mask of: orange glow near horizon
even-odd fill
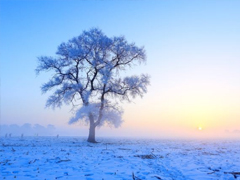
[[[240,110],[239,112],[240,104],[240,96],[233,84],[229,84],[226,80],[218,81],[214,78],[210,79],[204,78],[202,79],[196,75],[193,74],[189,80],[185,80],[184,83],[174,83],[169,87],[164,90],[163,88],[159,87],[159,90],[153,90],[155,94],[138,100],[133,104],[126,105],[124,114],[126,121],[126,126],[134,128],[134,126],[147,134],[153,134],[160,137],[164,135],[180,137],[214,138],[235,137],[240,137],[240,134],[235,133],[240,127]]]

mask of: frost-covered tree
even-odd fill
[[[108,38],[100,29],[94,28],[84,32],[80,35],[70,40],[66,43],[60,44],[56,53],[57,57],[49,57],[43,56],[38,58],[38,65],[36,69],[37,73],[44,71],[49,71],[53,72],[52,78],[41,87],[43,93],[50,91],[54,92],[48,99],[46,103],[46,107],[61,107],[63,103],[72,105],[75,113],[74,117],[70,119],[69,124],[75,123],[81,120],[86,122],[89,126],[89,131],[88,142],[95,142],[95,128],[105,124],[112,125],[116,128],[120,126],[123,121],[122,118],[122,111],[117,102],[121,102],[123,100],[130,101],[137,96],[142,96],[147,90],[147,85],[149,85],[149,76],[144,74],[137,76],[131,76],[123,77],[122,72],[127,70],[134,65],[139,64],[146,61],[146,57],[144,48],[139,48],[133,43],[128,43],[123,36]]]

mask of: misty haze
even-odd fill
[[[54,179],[71,180],[218,180],[231,180],[240,179],[240,50],[240,1],[216,0],[203,0],[135,1],[131,0],[119,1],[103,0],[71,1],[67,0],[55,1],[43,0],[39,1],[11,0],[0,0],[0,140],[0,179],[15,180],[50,180]]]

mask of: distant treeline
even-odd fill
[[[55,126],[50,124],[46,126],[47,127],[37,124],[35,124],[33,125],[29,123],[26,123],[20,126],[16,124],[6,125],[0,125],[0,136],[31,136],[44,135],[42,136],[54,135],[56,130]]]

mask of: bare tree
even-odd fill
[[[121,101],[125,100],[130,102],[132,98],[143,95],[147,90],[147,85],[149,85],[149,76],[143,74],[139,76],[133,76],[125,77],[121,76],[121,72],[127,70],[134,65],[139,64],[146,61],[146,55],[143,47],[139,48],[133,43],[128,43],[123,36],[110,38],[104,35],[102,31],[96,28],[93,28],[88,31],[84,31],[81,35],[70,40],[66,43],[62,43],[58,48],[57,53],[57,57],[49,57],[43,56],[38,58],[39,63],[36,69],[37,73],[44,71],[50,71],[54,73],[51,79],[41,87],[43,93],[54,90],[53,94],[48,99],[46,105],[48,107],[61,107],[63,103],[70,104],[72,105],[76,115],[69,120],[69,124],[82,120],[89,124],[89,131],[88,142],[96,142],[95,137],[95,128],[107,124],[119,127],[123,121],[121,117],[123,112],[118,104],[119,100]]]

